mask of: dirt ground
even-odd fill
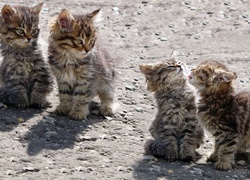
[[[238,90],[250,89],[250,75],[249,71],[250,61],[250,0],[188,0],[184,1],[178,0],[101,0],[97,1],[89,0],[46,0],[40,16],[41,31],[41,42],[46,56],[48,31],[48,21],[64,7],[74,13],[87,13],[102,7],[103,19],[98,25],[100,37],[116,62],[119,75],[116,84],[117,112],[114,118],[105,118],[98,115],[95,104],[93,108],[93,113],[88,121],[74,121],[62,116],[57,116],[53,112],[58,104],[57,87],[48,99],[54,105],[43,112],[33,109],[19,110],[0,104],[0,179],[88,179],[134,179],[138,180],[157,179],[199,180],[204,179],[250,179],[249,165],[237,165],[235,170],[223,172],[215,170],[213,164],[207,164],[205,160],[212,150],[213,142],[209,133],[205,144],[199,150],[203,157],[196,163],[169,162],[143,155],[143,144],[150,136],[148,129],[156,113],[156,109],[152,94],[147,93],[144,76],[139,72],[138,65],[142,63],[155,62],[169,57],[174,50],[177,58],[185,63],[191,68],[206,59],[213,59],[223,62],[238,74],[237,85]],[[0,7],[5,4],[14,5],[27,5],[32,6],[43,1],[19,0],[1,0]],[[245,164],[241,160],[238,164]]]

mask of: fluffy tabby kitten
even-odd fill
[[[236,153],[244,153],[250,144],[250,93],[243,92],[235,94],[234,81],[237,75],[226,68],[223,64],[213,61],[206,61],[193,70],[190,76],[190,83],[194,85],[198,90],[200,97],[198,105],[198,118],[205,127],[215,138],[215,150],[207,160],[215,162],[216,169],[221,170],[227,170],[232,169],[232,167]]]
[[[186,66],[182,62],[172,59],[152,64],[139,65],[140,70],[145,76],[148,90],[153,92],[157,102],[158,110],[156,117],[149,130],[155,140],[150,140],[145,143],[145,153],[162,157],[168,160],[174,160],[179,159],[185,161],[196,160],[195,148],[196,150],[203,142],[204,133],[202,128],[198,124],[196,117],[196,108],[195,103],[194,88],[188,83]]]
[[[3,58],[1,61],[0,70],[1,79],[0,100],[4,103],[16,106],[20,108],[24,108],[28,106],[33,106],[39,108],[44,108],[49,104],[46,100],[46,96],[52,89],[52,80],[49,72],[48,65],[45,64],[42,53],[38,48],[39,25],[39,14],[43,4],[39,4],[31,8],[27,7],[6,5],[1,9],[0,22],[0,29],[1,51]]]
[[[52,23],[50,27],[49,48],[49,63],[56,77],[58,83],[60,103],[56,110],[57,114],[66,115],[73,119],[78,120],[86,119],[89,112],[88,105],[95,95],[99,95],[101,102],[101,106],[100,110],[103,115],[108,116],[113,115],[114,85],[114,65],[106,51],[98,46],[97,39],[96,29],[94,25],[95,20],[100,10],[97,10],[91,13],[84,15],[72,15],[69,11],[64,9],[59,14],[57,18]]]

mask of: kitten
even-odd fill
[[[202,63],[193,70],[190,76],[190,83],[196,87],[200,96],[200,99],[198,103],[198,110],[197,115],[200,121],[205,127],[215,138],[215,150],[207,160],[215,162],[215,168],[219,170],[230,170],[234,164],[234,160],[236,153],[244,153],[250,144],[250,93],[243,92],[235,94],[234,81],[236,78],[236,74],[228,69],[225,65],[214,61],[207,61]]]
[[[196,110],[194,89],[188,82],[187,75],[187,69],[185,64],[174,59],[164,61],[153,64],[145,64],[139,66],[140,70],[145,76],[148,90],[154,92],[155,99],[158,107],[158,111],[155,120],[153,121],[149,130],[155,140],[150,140],[145,143],[145,153],[157,156],[163,157],[168,160],[174,160],[178,159],[186,161],[196,160],[196,152],[195,151],[203,142],[204,133],[202,128],[198,124],[196,117]]]
[[[22,6],[16,6],[4,5],[1,11],[0,22],[0,29],[1,51],[3,58],[1,61],[0,70],[1,81],[0,98],[3,103],[13,105],[19,108],[25,108],[29,106],[40,108],[45,108],[49,104],[46,100],[46,95],[52,91],[52,78],[49,71],[48,66],[44,61],[42,53],[38,48],[39,25],[39,14],[43,5],[42,3],[31,8]]]
[[[91,13],[84,15],[72,15],[68,10],[64,9],[59,14],[57,18],[52,22],[50,27],[49,48],[49,63],[56,77],[58,83],[60,103],[56,110],[57,113],[61,115],[66,115],[72,119],[79,120],[86,119],[89,112],[88,105],[95,95],[99,95],[101,102],[100,113],[105,116],[112,116],[114,112],[113,108],[114,94],[114,78],[115,74],[114,65],[105,49],[101,48],[97,42],[97,34],[95,26],[94,28],[94,23],[100,10],[97,10]]]

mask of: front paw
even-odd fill
[[[28,97],[26,96],[20,96],[16,99],[15,106],[20,109],[24,109],[28,107],[29,105]]]
[[[177,159],[178,157],[178,153],[177,149],[173,148],[167,148],[166,150],[165,159],[171,161],[173,161]]]
[[[218,170],[223,170],[221,171],[230,170],[232,169],[232,167],[231,163],[227,162],[216,162],[215,164],[215,168]]]
[[[195,151],[191,149],[186,148],[182,148],[179,153],[179,156],[180,160],[187,162],[191,161],[195,159]]]
[[[87,119],[87,115],[86,115],[82,112],[75,112],[71,111],[68,116],[70,117],[68,118],[79,121],[82,120],[86,120]]]
[[[218,157],[216,153],[215,152],[209,156],[207,160],[207,162],[216,162],[218,159]]]
[[[35,108],[42,109],[46,108],[52,105],[48,102],[47,102],[46,98],[46,94],[38,93],[33,92],[31,95],[30,102],[30,106]]]
[[[58,115],[63,115],[64,116],[69,114],[70,110],[65,106],[61,104],[60,104],[55,111]]]
[[[108,106],[101,106],[100,108],[100,112],[103,116],[107,116],[112,117],[114,114],[114,110],[112,105]]]

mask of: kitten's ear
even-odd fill
[[[227,83],[232,81],[233,80],[237,78],[237,76],[235,72],[226,72],[228,73],[224,73],[221,77],[222,80]]]
[[[89,14],[89,16],[93,23],[94,22],[98,22],[102,20],[101,13],[101,9],[97,9],[99,10],[96,10]]]
[[[2,16],[5,22],[10,22],[13,18],[16,13],[17,13],[15,9],[8,5],[4,5],[1,11]]]
[[[63,9],[58,16],[58,22],[60,26],[60,28],[62,31],[71,32],[73,28],[74,24],[74,17],[70,14],[68,10],[64,9]]]
[[[44,3],[41,3],[35,6],[36,7],[31,8],[31,12],[35,13],[35,14],[39,15],[40,12],[42,8]]]
[[[144,75],[148,75],[152,73],[153,71],[153,67],[150,65],[139,65],[139,68],[142,74],[143,72]]]

